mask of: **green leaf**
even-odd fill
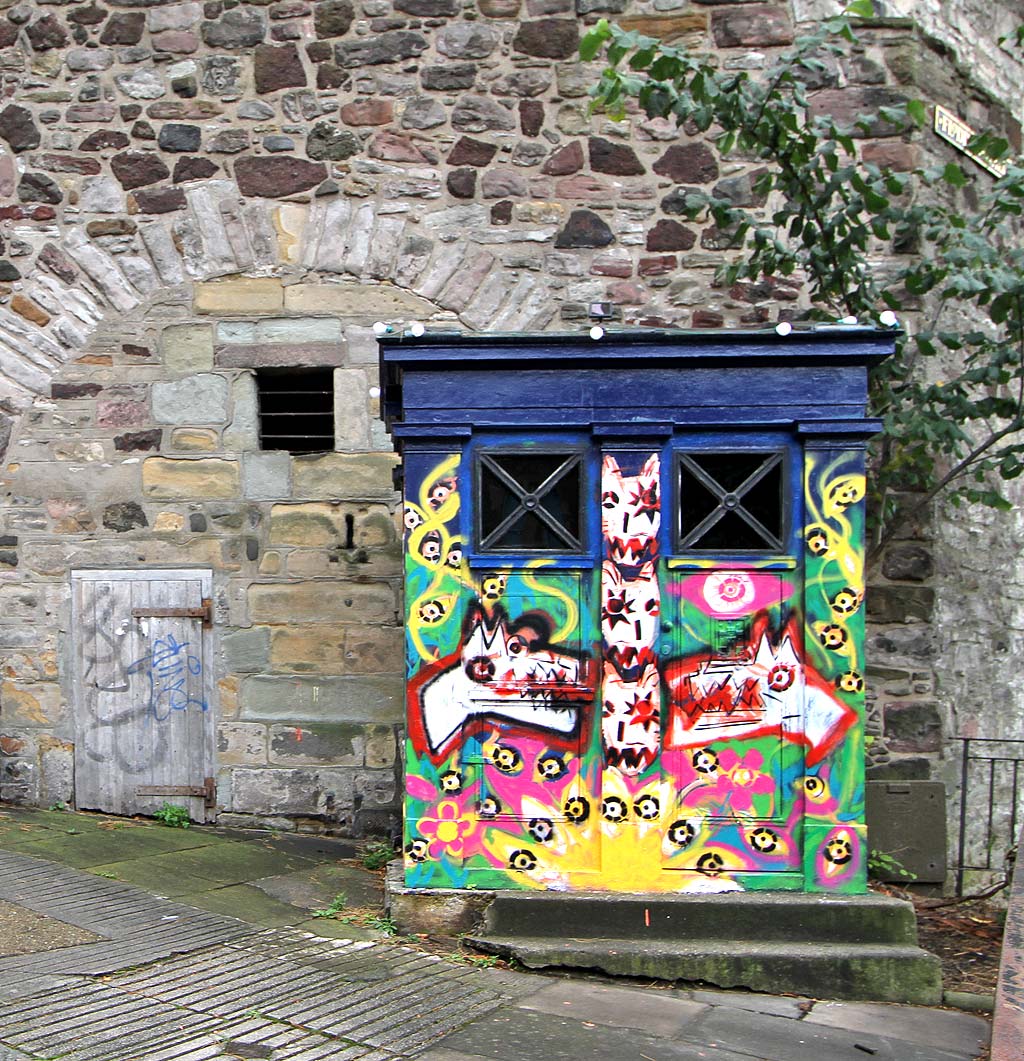
[[[594,59],[611,35],[608,20],[601,18],[591,30],[582,37],[579,46],[579,53],[582,60],[587,61]]]
[[[927,121],[926,107],[923,101],[915,99],[906,101],[906,111],[917,126],[922,127],[926,125]]]
[[[875,14],[873,0],[850,0],[845,10],[845,14],[852,17],[867,18],[873,18]]]
[[[942,178],[946,183],[958,188],[967,185],[967,178],[960,166],[955,163],[949,163],[942,169]]]

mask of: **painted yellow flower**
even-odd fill
[[[443,852],[454,858],[459,858],[463,856],[466,840],[476,827],[476,822],[463,814],[459,803],[453,800],[443,800],[437,805],[435,817],[422,817],[417,824],[418,831],[429,841],[430,856],[437,858]]]

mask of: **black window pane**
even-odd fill
[[[335,433],[334,415],[333,372],[330,368],[309,370],[289,369],[271,369],[257,371],[256,376],[260,423],[260,444],[263,449],[285,450],[293,454],[313,453],[333,450]]]
[[[784,509],[782,496],[783,478],[783,461],[778,453],[731,452],[685,454],[680,457],[678,480],[679,490],[679,543],[681,548],[705,551],[760,551],[781,549],[783,542]]]
[[[479,507],[480,549],[493,551],[574,551],[582,548],[581,533],[582,524],[581,507],[582,467],[578,454],[529,452],[525,453],[490,453],[481,455],[479,469]]]

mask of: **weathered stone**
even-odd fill
[[[248,100],[239,105],[237,112],[238,117],[247,120],[260,121],[272,118],[274,114],[274,109],[268,104],[263,101],[255,100]]]
[[[555,151],[545,163],[540,171],[546,175],[563,176],[575,173],[582,169],[584,162],[584,157],[582,147],[579,141],[572,141]]]
[[[331,453],[326,455],[296,457],[293,461],[293,480],[296,495],[313,499],[389,499],[394,497],[394,488],[391,481],[391,471],[397,460],[391,453],[376,453],[354,454]]]
[[[249,614],[254,622],[285,626],[301,623],[375,623],[396,621],[396,600],[391,586],[385,582],[353,582],[339,579],[276,583],[252,583],[248,588]]]
[[[256,626],[251,628],[226,631],[221,635],[221,644],[225,665],[228,670],[236,673],[253,672],[264,672],[268,670],[270,642],[270,629],[264,626]]]
[[[515,121],[509,112],[492,98],[483,96],[466,96],[461,98],[452,111],[451,122],[453,127],[464,132],[478,133],[490,130],[511,131],[515,129]]]
[[[360,141],[356,135],[346,130],[339,130],[332,122],[318,122],[310,130],[307,137],[306,152],[311,159],[339,161],[349,158],[359,153],[362,146]]]
[[[274,823],[280,822],[282,815],[314,816],[326,820],[348,824],[352,808],[353,778],[351,769],[320,768],[314,771],[310,770],[236,767],[232,772],[231,805],[229,809],[237,813],[272,816]]]
[[[348,31],[354,18],[354,9],[351,0],[320,0],[315,4],[314,13],[314,27],[317,38],[321,39],[344,36]]]
[[[908,581],[921,582],[931,577],[934,572],[932,552],[923,546],[913,543],[901,543],[890,546],[883,557],[882,572],[885,577],[897,581]]]
[[[347,88],[351,81],[351,76],[345,69],[332,63],[324,62],[317,66],[316,75],[316,85],[318,89],[326,89]]]
[[[589,142],[589,153],[591,169],[596,172],[618,175],[641,175],[646,171],[633,150],[625,144],[619,144],[597,137],[590,137]]]
[[[154,456],[146,459],[142,466],[143,495],[147,497],[164,500],[228,499],[239,496],[239,468],[237,462],[215,458],[177,459]]]
[[[77,156],[49,154],[42,154],[34,158],[34,164],[52,172],[69,172],[87,175],[93,175],[99,173],[101,169],[99,161],[93,158],[84,158]]]
[[[217,725],[216,735],[217,749],[217,761],[220,766],[257,766],[267,763],[267,736],[266,727],[260,723],[222,722]]]
[[[27,26],[26,33],[33,48],[37,52],[43,52],[57,48],[61,48],[68,43],[69,38],[66,30],[55,14],[48,14],[41,17]]]
[[[147,431],[129,432],[114,437],[114,449],[122,452],[131,452],[155,450],[159,450],[162,439],[162,432],[159,428]]]
[[[673,145],[651,166],[655,173],[665,176],[678,184],[702,184],[718,178],[719,172],[718,164],[712,150],[703,142],[681,145]]]
[[[97,402],[96,415],[96,426],[104,428],[121,428],[145,424],[150,419],[147,406],[144,402],[136,401],[107,400]]]
[[[52,178],[44,174],[29,172],[22,177],[18,185],[17,192],[19,200],[23,202],[41,202],[54,204],[62,202],[63,195],[60,188]]]
[[[14,104],[10,104],[0,112],[0,134],[14,152],[18,153],[38,147],[41,141],[41,134],[33,121],[31,112],[26,108]]]
[[[120,131],[101,129],[87,135],[79,145],[78,150],[90,152],[108,149],[120,149],[128,146],[129,142],[128,136]]]
[[[371,157],[396,162],[426,163],[428,159],[411,139],[388,132],[381,132],[375,135],[369,146],[368,153]]]
[[[884,706],[884,733],[886,744],[894,752],[934,752],[940,750],[942,741],[942,722],[938,703],[930,701],[887,702]]]
[[[176,160],[172,180],[176,184],[194,180],[202,180],[207,179],[219,171],[220,167],[210,159],[203,157],[182,157]]]
[[[519,14],[520,0],[479,0],[478,7],[481,13],[490,18],[507,20],[515,18]]]
[[[148,526],[148,520],[143,509],[135,502],[129,501],[107,505],[104,509],[102,519],[103,526],[111,530],[121,533]]]
[[[456,198],[469,199],[473,198],[475,194],[477,174],[475,169],[466,167],[453,169],[449,171],[446,181],[446,186],[449,192]]]
[[[780,7],[764,4],[751,4],[717,10],[712,13],[711,26],[715,44],[723,48],[746,46],[761,47],[790,44],[794,38],[793,26],[787,11]]]
[[[474,87],[478,69],[475,64],[467,62],[453,62],[439,66],[425,67],[421,73],[421,81],[425,89],[435,91],[453,91],[466,89]]]
[[[172,152],[194,152],[199,149],[201,140],[201,132],[198,126],[176,123],[166,123],[160,130],[158,142],[160,148],[165,151]]]
[[[152,408],[154,422],[170,424],[186,424],[223,423],[227,421],[228,383],[222,375],[210,373],[200,373],[172,382],[155,382],[152,388]]]
[[[118,88],[128,96],[135,99],[157,99],[165,94],[166,90],[163,78],[153,70],[145,68],[128,73],[114,75],[114,81]]]
[[[218,449],[219,436],[217,430],[210,428],[204,428],[189,427],[185,428],[176,428],[171,432],[170,446],[172,450],[183,452],[211,452]],[[205,517],[202,517],[204,524],[205,530]]]
[[[529,184],[525,176],[512,170],[500,167],[488,170],[484,173],[481,183],[481,191],[484,198],[493,199],[509,197],[514,198],[526,198],[529,194]]]
[[[263,313],[279,311],[283,308],[283,290],[281,280],[276,278],[247,278],[238,280],[213,281],[195,284],[194,306],[197,313],[230,314]]]
[[[50,315],[37,304],[21,294],[14,294],[9,304],[10,309],[32,323],[42,327],[51,321]]]
[[[38,264],[49,270],[66,284],[74,283],[78,275],[78,271],[67,256],[53,244],[49,243],[44,246],[37,259]]]
[[[909,144],[896,140],[885,140],[865,144],[861,151],[861,157],[866,162],[870,162],[882,168],[903,172],[910,171],[916,168],[920,162],[920,153],[917,145]]]
[[[288,196],[313,188],[328,175],[322,162],[313,162],[295,157],[281,155],[272,157],[242,156],[233,165],[240,193],[247,196],[260,196],[270,198]]]
[[[182,209],[187,205],[184,193],[180,188],[167,187],[158,189],[134,191],[130,198],[138,212],[156,214],[160,214]]]
[[[389,124],[393,117],[394,103],[388,99],[370,98],[372,99],[358,99],[342,106],[339,113],[342,121],[346,124],[354,126],[372,126]]]
[[[905,94],[890,88],[882,87],[827,89],[814,93],[810,97],[810,112],[813,116],[828,115],[855,137],[884,137],[897,136],[904,132],[908,123],[890,122],[881,117],[881,111],[887,108],[898,108],[906,105],[907,99]]]
[[[721,180],[713,187],[713,193],[716,197],[728,200],[732,205],[746,207],[762,206],[766,201],[766,194],[755,191],[755,184],[768,172],[764,167],[753,171]]]
[[[201,26],[201,32],[204,43],[213,48],[250,48],[263,42],[266,31],[266,20],[264,14],[254,7],[242,6],[226,10],[216,21],[204,21]]]
[[[292,137],[281,134],[271,134],[264,137],[262,141],[262,145],[265,150],[269,152],[289,152],[295,150],[295,142]]]
[[[108,11],[95,2],[90,4],[77,6],[68,13],[67,20],[74,24],[84,26],[96,26],[103,22],[108,16]]]
[[[191,375],[212,369],[214,360],[213,329],[211,325],[180,324],[166,327],[161,334],[160,341],[163,365],[170,375]]]
[[[251,148],[251,143],[249,131],[242,128],[222,129],[210,139],[207,149],[210,153],[231,154],[236,154]]]
[[[447,25],[438,33],[436,44],[437,49],[441,54],[454,59],[479,59],[489,57],[500,41],[500,36],[496,29],[484,24],[468,22],[455,22]]]
[[[325,723],[306,726],[270,726],[270,763],[281,766],[309,766],[322,765],[363,766],[365,757],[365,742],[363,726],[344,723]]]
[[[579,44],[579,23],[574,19],[550,18],[521,22],[512,44],[514,50],[534,57],[553,59],[567,59],[575,55]]]
[[[379,34],[363,40],[341,42],[335,45],[335,63],[342,68],[351,68],[360,66],[385,64],[417,57],[428,47],[428,41],[418,32],[396,30]]]
[[[110,163],[112,171],[124,189],[128,190],[155,183],[170,176],[170,171],[158,155],[145,152],[123,152],[113,157]]]
[[[448,163],[453,166],[467,166],[483,167],[488,165],[494,157],[498,146],[464,136],[457,141],[448,159]]]
[[[903,623],[916,621],[927,622],[931,620],[935,601],[935,591],[928,587],[903,585],[899,586],[875,585],[867,596],[867,617],[879,623]]]
[[[258,46],[254,52],[254,71],[256,91],[261,95],[292,87],[304,87],[307,83],[305,70],[297,46],[292,43],[277,46],[268,44]]]
[[[73,48],[65,53],[64,60],[69,72],[84,72],[106,70],[112,65],[113,55],[108,49],[84,48]],[[91,97],[98,100],[98,92]],[[86,99],[81,94],[79,99]]]
[[[667,219],[660,219],[648,233],[646,241],[646,250],[651,251],[673,251],[688,250],[692,248],[696,241],[696,234],[676,221]]]
[[[407,103],[402,118],[402,127],[423,130],[430,129],[442,124],[446,121],[447,115],[444,107],[437,99],[421,96],[414,98]]]
[[[614,242],[614,236],[607,224],[596,214],[587,210],[579,209],[572,212],[566,225],[559,233],[555,241],[555,248],[589,248],[606,246]]]
[[[132,136],[137,139],[148,140],[156,140],[157,135],[155,130],[151,123],[145,120],[139,120],[134,123],[131,130]]]

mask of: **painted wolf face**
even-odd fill
[[[611,663],[605,662],[602,694],[602,739],[606,762],[628,775],[637,775],[654,762],[658,752],[660,733],[660,706],[659,677],[657,669],[653,664],[646,664],[638,681],[624,681]]]
[[[656,550],[657,535],[660,527],[660,459],[652,453],[637,476],[623,476],[615,458],[609,455],[605,456],[602,468],[602,533],[612,560],[620,564],[637,565],[650,558]]]
[[[517,722],[530,727],[567,734],[575,730],[580,712],[574,703],[591,699],[592,691],[584,684],[583,661],[548,645],[550,626],[544,616],[530,612],[511,625],[503,608],[495,606],[489,618],[478,604],[472,605],[466,618],[462,647],[456,660],[423,686],[420,696],[426,733],[431,749],[436,751],[471,717],[489,716]]]
[[[636,578],[626,579],[616,564],[610,561],[604,561],[601,581],[602,603],[601,619],[603,640],[607,650],[621,671],[637,667],[650,657],[658,631],[660,616],[660,597],[654,562],[648,562],[641,567]]]

